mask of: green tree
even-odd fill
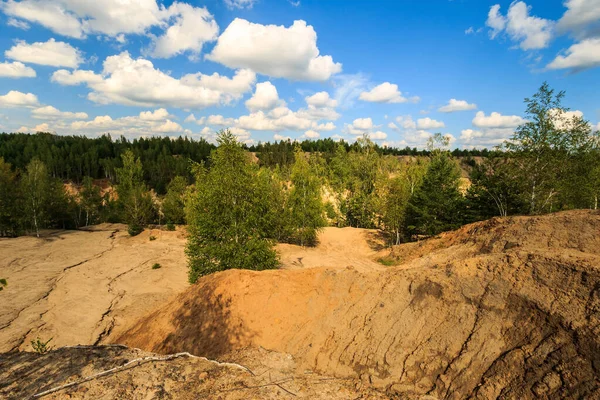
[[[21,180],[21,188],[24,198],[23,210],[25,218],[31,225],[35,232],[37,237],[39,237],[39,232],[41,228],[46,226],[49,221],[49,216],[47,212],[47,206],[50,196],[51,184],[47,169],[44,163],[37,159],[33,159],[27,166],[24,174]]]
[[[406,230],[412,235],[435,235],[445,231],[458,228],[464,222],[463,207],[463,198],[459,190],[460,169],[447,150],[432,149],[432,157],[422,183],[410,200],[408,204],[406,220]],[[440,136],[436,135],[435,140],[445,146],[448,142]],[[429,148],[433,148],[433,141]]]
[[[181,176],[176,176],[168,185],[167,193],[162,204],[162,210],[166,222],[172,224],[185,224],[185,212],[184,205],[185,195],[187,188],[187,182],[185,178]]]
[[[327,224],[324,218],[324,207],[321,195],[321,184],[316,169],[309,161],[299,145],[295,146],[295,161],[292,167],[291,174],[291,178],[292,188],[289,197],[289,206],[291,210],[291,219],[295,230],[294,237],[301,246],[310,245],[316,245],[318,232],[322,228]]]
[[[571,175],[573,165],[572,161],[588,151],[597,144],[597,135],[592,134],[591,125],[581,117],[574,114],[568,114],[568,109],[561,104],[565,95],[563,91],[557,93],[545,82],[531,98],[526,98],[525,102],[527,106],[525,115],[527,121],[516,129],[515,134],[505,143],[505,147],[510,151],[514,160],[513,165],[519,170],[524,181],[523,194],[527,200],[529,213],[534,214],[553,210],[554,199],[559,192],[560,184]]]
[[[83,180],[83,184],[79,193],[79,204],[80,208],[85,214],[85,226],[95,223],[98,219],[102,212],[103,199],[100,188],[93,183],[93,179],[87,175]]]
[[[1,156],[0,158],[0,236],[15,236],[19,234],[20,226],[18,217],[19,211],[19,207],[18,207],[20,191],[17,184],[16,173],[13,172],[10,164],[5,162]]]
[[[128,150],[122,154],[123,167],[116,170],[118,182],[117,189],[118,199],[122,212],[124,222],[129,225],[129,232],[133,237],[141,232],[153,218],[155,211],[153,200],[142,179],[143,175],[143,171],[142,164],[139,158],[135,158],[134,153]]]
[[[261,201],[272,188],[264,185],[265,179],[258,179],[259,174],[257,165],[251,162],[250,157],[229,131],[221,131],[217,139],[219,146],[210,157],[210,171],[201,165],[194,168],[196,179],[195,191],[192,195],[187,208],[187,215],[189,236],[186,251],[189,261],[189,279],[192,284],[200,277],[211,273],[228,269],[248,269],[259,270],[277,268],[278,258],[274,250],[270,223],[273,210]]]

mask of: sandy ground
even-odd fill
[[[128,237],[126,226],[103,224],[84,231],[67,231],[45,232],[41,238],[27,237],[0,240],[0,274],[8,280],[8,286],[0,295],[2,306],[0,310],[0,352],[18,349],[31,349],[30,341],[39,338],[45,341],[52,338],[51,344],[57,347],[68,345],[107,343],[120,333],[122,327],[168,300],[188,287],[184,249],[185,241],[181,232],[146,231],[136,237]],[[154,263],[161,263],[161,269],[150,269]],[[148,240],[151,235],[157,238],[153,241]]]
[[[85,382],[48,398],[63,398],[64,393],[75,398],[198,398],[334,398],[347,399],[388,397],[405,399],[574,398],[600,398],[600,212],[572,211],[545,216],[495,219],[470,225],[429,240],[384,249],[376,231],[326,228],[316,249],[278,245],[283,269],[262,272],[231,270],[204,277],[195,285],[187,285],[183,234],[175,232],[146,232],[135,238],[128,237],[124,226],[103,225],[86,232],[54,232],[43,237],[0,240],[0,269],[9,281],[8,289],[0,293],[0,351],[30,349],[29,339],[53,337],[54,345],[122,343],[132,348],[116,350],[99,347],[60,349],[43,357],[22,353],[0,354],[0,392],[26,396],[127,362],[133,358],[185,352],[223,362],[236,363],[253,371],[249,373],[189,356],[134,365],[109,377]],[[383,256],[397,262],[388,268],[375,261]],[[163,264],[161,269],[151,270],[154,261]]]
[[[136,237],[129,237],[125,224],[102,224],[85,230],[75,231],[46,231],[41,238],[25,237],[13,239],[0,239],[0,270],[9,283],[8,289],[0,294],[3,306],[0,310],[0,352],[31,349],[30,341],[39,338],[44,341],[52,338],[51,344],[57,347],[69,345],[110,343],[147,313],[168,301],[171,297],[187,289],[187,261],[184,254],[185,238],[183,227],[177,232],[147,230]],[[277,246],[283,269],[293,269],[321,267],[343,268],[349,265],[361,270],[383,270],[382,266],[375,261],[382,243],[375,230],[325,228],[320,236],[320,244],[315,248],[303,248],[299,246],[281,244]],[[153,263],[161,263],[161,269],[151,270]]]
[[[399,265],[385,268],[355,264],[352,256],[339,249],[342,257],[335,268],[327,267],[332,250],[322,261],[310,250],[305,250],[303,263],[322,267],[269,271],[226,271],[205,277],[171,302],[152,313],[117,340],[127,345],[162,354],[184,351],[222,360],[236,360],[236,352],[249,348],[261,348],[293,356],[299,371],[309,370],[342,378],[357,378],[365,384],[397,396],[414,395],[448,399],[531,398],[600,398],[600,234],[600,212],[572,211],[547,216],[498,219],[472,224],[434,239],[395,247],[393,253]],[[347,249],[361,248],[365,255],[371,255],[368,245],[355,243]],[[336,249],[327,239],[322,244]]]
[[[326,227],[319,233],[319,244],[315,247],[303,247],[286,244],[277,244],[277,250],[280,256],[283,269],[302,269],[319,267],[340,268],[351,266],[360,271],[381,270],[386,269],[375,260],[391,252],[385,249],[384,241],[379,231],[375,230],[359,229],[350,227],[344,228]]]

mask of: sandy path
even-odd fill
[[[347,227],[343,228],[327,227],[320,233],[318,245],[314,248],[283,244],[276,246],[280,255],[283,269],[295,269],[320,267],[343,268],[351,266],[360,271],[384,270],[386,268],[375,260],[390,252],[384,248],[384,243],[377,230],[370,230]]]
[[[0,310],[0,352],[16,349],[30,349],[30,341],[38,337],[43,340],[52,339],[53,346],[102,343],[109,342],[121,329],[187,287],[186,265],[184,251],[185,241],[178,232],[147,231],[134,238],[129,237],[123,225],[102,224],[87,231],[63,231],[45,234],[42,238],[27,237],[0,240],[0,268],[9,285],[2,295],[2,306]],[[162,268],[155,270],[150,269],[155,262],[161,263]],[[149,241],[151,235],[158,239]]]

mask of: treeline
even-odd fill
[[[338,141],[328,138],[315,140],[305,140],[301,142],[293,142],[291,139],[264,143],[260,142],[256,145],[245,147],[250,151],[256,154],[261,166],[273,167],[277,165],[282,166],[291,165],[294,160],[294,149],[297,144],[304,152],[313,153],[318,153],[328,162],[335,154],[341,144],[347,152],[358,150],[360,144],[357,142],[349,143],[342,140]],[[373,150],[381,155],[426,157],[430,155],[429,149],[421,149],[406,147],[402,149],[391,147],[383,146],[373,143]],[[487,149],[460,149],[456,148],[451,153],[453,157],[464,157],[468,158],[477,157],[486,157],[492,153]]]
[[[462,170],[456,155],[448,150],[448,140],[440,134],[432,135],[425,152],[409,157],[397,157],[386,153],[366,136],[351,144],[326,140],[314,142],[317,147],[308,149],[301,143],[282,142],[248,149],[227,131],[219,133],[217,147],[205,157],[185,157],[185,166],[164,183],[164,193],[152,189],[142,153],[130,147],[122,151],[113,168],[115,193],[103,193],[92,181],[93,175],[84,176],[76,193],[67,193],[59,176],[40,159],[35,158],[23,167],[16,168],[0,158],[0,235],[14,235],[47,227],[76,227],[106,221],[127,223],[133,236],[150,224],[162,224],[173,230],[175,224],[187,223],[189,232],[187,253],[190,261],[190,279],[193,283],[202,275],[230,268],[266,269],[275,267],[278,262],[273,246],[278,241],[310,246],[316,243],[319,230],[325,226],[375,228],[387,233],[390,244],[419,239],[457,228],[464,224],[496,216],[531,215],[577,208],[597,208],[600,194],[600,155],[598,134],[586,120],[569,114],[562,104],[564,92],[556,93],[545,83],[533,97],[526,99],[526,121],[504,145],[478,158],[461,155]],[[249,150],[258,150],[259,163],[255,162]],[[470,174],[468,179],[463,177],[465,169]]]
[[[184,176],[190,183],[192,178],[189,168],[189,161],[201,162],[207,160],[214,146],[203,139],[195,141],[183,136],[176,139],[162,137],[142,138],[129,141],[122,137],[114,141],[109,134],[94,138],[89,138],[82,136],[60,136],[47,133],[28,134],[18,133],[8,134],[4,133],[0,135],[0,156],[15,169],[23,171],[34,158],[44,163],[51,177],[81,184],[86,176],[96,180],[104,178],[116,182],[116,170],[122,166],[121,155],[128,149],[143,162],[142,179],[159,194],[165,194],[168,183],[176,176]]]

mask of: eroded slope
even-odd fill
[[[382,270],[348,267],[269,271],[229,271],[204,278],[166,306],[149,315],[117,341],[158,353],[188,352],[227,360],[239,349],[260,347],[294,356],[298,370],[309,369],[339,377],[359,378],[365,383],[392,393],[431,395],[441,398],[533,398],[541,396],[573,398],[600,396],[600,216],[597,212],[575,211],[546,216],[497,219],[471,225],[437,239],[401,246],[393,250],[401,264]]]

